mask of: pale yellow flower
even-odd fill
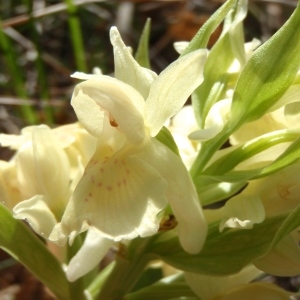
[[[76,86],[72,100],[72,104],[79,119],[88,132],[98,138],[97,150],[85,169],[84,175],[77,186],[64,214],[61,223],[57,225],[50,239],[64,243],[69,236],[71,241],[76,235],[90,227],[96,228],[104,237],[117,241],[152,235],[157,232],[159,225],[158,215],[169,203],[178,222],[177,229],[181,243],[185,250],[192,253],[200,252],[206,236],[206,224],[194,185],[184,165],[178,156],[155,138],[165,122],[180,110],[187,98],[203,79],[202,74],[206,51],[200,50],[178,59],[158,76],[151,71],[140,67],[136,62],[124,44],[116,28],[111,28],[111,41],[114,47],[116,79],[102,75],[75,74],[75,76],[87,80]]]

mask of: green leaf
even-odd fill
[[[155,137],[156,139],[166,146],[172,151],[179,156],[179,151],[176,143],[175,142],[173,137],[169,130],[164,126],[163,126],[161,130],[159,132]]]
[[[131,293],[135,292],[144,288],[148,286],[153,284],[163,278],[163,272],[161,268],[155,267],[149,267],[142,273],[134,287],[132,288]]]
[[[242,66],[245,62],[245,56],[243,32],[242,22],[246,15],[247,9],[246,1],[241,0],[237,2],[236,8],[230,11],[225,20],[224,29],[222,34],[209,53],[204,70],[204,81],[195,91],[192,96],[192,102],[195,113],[195,116],[199,124],[200,128],[204,127],[206,117],[209,111],[214,104],[225,97],[225,93],[229,80],[229,75],[228,70],[236,57],[241,61]]]
[[[297,208],[292,211],[284,221],[277,232],[276,233],[274,237],[270,248],[272,248],[276,246],[280,241],[283,237],[285,237],[287,233],[291,232],[300,226],[299,225],[300,206],[297,207]]]
[[[72,299],[69,288],[69,283],[66,278],[65,274],[59,262],[52,254],[42,242],[22,221],[14,219],[10,211],[4,206],[0,204],[0,246],[12,256],[19,261],[26,267],[42,282],[59,298],[57,299],[65,300]],[[83,295],[77,294],[75,299],[83,299]]]
[[[187,48],[185,50],[181,55],[185,55],[194,51],[201,48],[206,48],[208,42],[211,35],[216,29],[223,20],[228,13],[236,4],[237,0],[228,0],[207,20],[196,34],[189,44]]]
[[[92,297],[92,299],[97,299],[99,295],[101,289],[107,279],[112,272],[116,264],[114,261],[108,265],[98,274],[87,288],[88,291]]]
[[[124,299],[127,300],[142,300],[140,299],[147,300],[160,299],[164,299],[164,300],[177,298],[182,299],[183,298],[190,297],[188,299],[193,299],[197,300],[198,299],[194,292],[189,287],[186,282],[166,283],[168,282],[159,281],[161,282],[157,283],[133,293],[128,294]]]
[[[280,98],[292,83],[299,69],[300,61],[300,7],[299,5],[289,19],[278,31],[278,32],[259,48],[254,53],[244,68],[240,76],[235,89],[233,97],[233,101],[231,109],[231,115],[230,126],[231,130],[237,129],[241,125],[246,122],[252,121],[257,119],[264,115]]]
[[[226,275],[238,272],[244,267],[255,259],[265,255],[285,236],[300,225],[300,205],[288,215],[281,215],[267,219],[262,223],[254,225],[253,229],[243,230],[232,229],[219,234],[218,224],[213,224],[210,228],[207,240],[200,254],[194,255],[187,254],[181,247],[176,238],[154,244],[152,250],[160,258],[167,263],[177,268],[187,271],[211,275]]]
[[[135,59],[139,64],[141,66],[146,68],[151,69],[149,57],[149,43],[150,29],[151,19],[148,18],[145,24],[139,43],[137,51],[135,55]]]
[[[298,138],[299,134],[294,132],[289,132],[285,130],[268,133],[249,141],[226,154],[221,157],[216,161],[209,166],[204,170],[203,174],[208,175],[216,175],[223,174],[230,171],[239,164],[244,161],[258,154],[263,151],[268,149],[278,144],[288,142],[292,142]]]
[[[277,172],[285,167],[294,163],[300,158],[300,137],[290,145],[283,154],[278,157],[272,164],[267,167],[265,167],[262,171],[256,178],[258,178],[266,176],[274,173]]]
[[[219,176],[217,175],[211,175],[210,177],[216,181],[227,182],[235,182],[246,181],[252,179],[256,179],[264,177],[272,174],[279,171],[284,168],[296,162],[300,157],[300,137],[294,141],[276,160],[269,165],[265,167],[251,170],[231,171]]]
[[[195,179],[194,183],[202,206],[208,205],[214,203],[219,202],[219,201],[228,199],[234,195],[244,187],[245,187],[246,183],[244,182],[236,182],[232,183],[224,182],[218,182],[212,181],[215,182],[211,184],[212,180],[208,181],[210,183],[206,184],[204,183],[208,180],[204,180],[205,176],[200,176]]]

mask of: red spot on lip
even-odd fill
[[[126,179],[123,179],[123,184],[126,185],[127,183]]]
[[[92,197],[92,193],[89,193],[88,196],[91,197]]]
[[[98,170],[102,173],[104,173],[104,169],[102,168],[101,168]]]
[[[102,185],[102,182],[100,182],[96,185],[99,187],[103,186]]]
[[[118,127],[118,123],[112,118],[111,117],[110,122],[111,126],[114,127]]]
[[[105,188],[109,191],[112,191],[112,186],[108,186]]]

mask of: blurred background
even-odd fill
[[[113,54],[108,35],[111,26],[117,26],[126,44],[130,46],[135,50],[146,19],[151,17],[150,57],[153,71],[159,72],[178,57],[172,46],[174,41],[190,40],[208,18],[225,1],[219,0],[181,0],[173,1],[167,0],[147,1],[143,0],[123,1],[88,0],[0,0],[0,132],[11,133],[18,133],[21,127],[31,124],[45,123],[50,125],[70,123],[77,120],[69,103],[74,85],[77,81],[69,77],[76,71],[91,73],[94,67],[100,67],[104,74],[111,74],[113,70]],[[249,0],[249,14],[245,22],[245,35],[247,41],[255,37],[264,41],[268,39],[288,18],[297,4],[297,0]],[[209,42],[209,48],[213,45],[221,31],[219,27]]]

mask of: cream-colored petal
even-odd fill
[[[83,128],[81,124],[77,122],[76,123],[60,126],[52,130],[53,133],[63,149],[67,155],[70,163],[71,171],[70,177],[73,181],[73,178],[78,176],[78,171],[86,166],[88,162],[94,153],[96,148],[98,139],[90,134]],[[71,182],[74,184],[74,181]]]
[[[170,120],[170,124],[167,126],[173,137],[178,147],[179,152],[182,159],[187,169],[190,169],[199,151],[201,144],[197,142],[193,141],[188,138],[188,134],[193,131],[197,130],[199,128],[194,115],[194,111],[191,105],[186,105]]]
[[[110,31],[110,39],[113,46],[114,51],[115,73],[115,77],[123,82],[127,83],[134,88],[146,99],[149,93],[150,88],[151,84],[156,77],[157,79],[157,74],[150,70],[142,67],[136,62],[128,48],[124,43],[116,27],[112,27]]]
[[[171,127],[177,132],[179,132],[186,135],[186,136],[191,132],[197,130],[199,127],[196,120],[193,107],[190,105],[186,105],[182,107],[182,109],[172,118],[171,123]]]
[[[115,153],[110,153],[111,149],[110,147],[99,149],[97,151],[85,170],[85,174],[75,189],[72,199],[70,200],[61,222],[61,228],[58,228],[58,236],[62,243],[66,240],[68,236],[74,236],[83,230],[84,222],[100,230],[104,237],[118,241],[122,239],[132,239],[138,236],[144,237],[154,234],[158,229],[158,223],[157,214],[166,206],[167,202],[165,194],[166,188],[166,182],[160,175],[148,162],[146,157],[137,158],[136,153],[139,149],[124,146],[121,150]]]
[[[216,296],[221,294],[241,284],[247,283],[251,281],[261,274],[264,273],[252,265],[247,266],[239,272],[235,274],[227,276],[213,276],[205,275],[194,273],[185,272],[185,278],[188,284],[191,288],[202,300],[206,300],[215,299]]]
[[[27,221],[34,231],[43,237],[48,238],[52,230],[57,223],[56,219],[54,215],[46,203],[45,197],[40,195],[36,195],[30,199],[21,202],[14,207],[13,211],[15,219],[22,219]]]
[[[189,138],[195,140],[201,140],[203,141],[214,138],[219,132],[221,132],[225,125],[228,119],[228,114],[230,109],[231,103],[231,99],[224,99],[214,104],[210,110],[205,121],[205,125],[204,129],[194,132],[189,135]]]
[[[288,276],[286,277],[294,276],[298,276],[300,273],[300,258],[299,237],[300,239],[299,229],[294,231],[296,238],[294,239],[292,235],[288,235],[281,240],[278,245],[263,257],[260,258],[253,261],[254,265],[258,268],[269,274],[277,276]]]
[[[94,79],[98,77],[96,76],[102,75],[101,73],[93,74],[88,74],[81,72],[76,72],[72,74],[71,77],[74,78],[84,80]]]
[[[149,95],[146,101],[146,109],[145,122],[150,131],[151,136],[155,136],[159,131],[165,122],[167,120],[179,111],[193,91],[200,85],[203,80],[203,71],[204,65],[207,55],[207,50],[198,50],[178,59],[166,68],[152,84]]]
[[[269,109],[269,112],[271,112],[286,105],[292,103],[297,102],[299,101],[300,91],[300,84],[298,83],[290,86],[282,96],[274,105],[274,106]]]
[[[15,159],[9,162],[3,161],[0,160],[0,202],[2,203],[10,209],[12,209],[16,204],[22,200],[18,182],[17,177],[17,172],[15,163]]]
[[[16,157],[18,179],[23,196],[26,199],[33,197],[35,195],[44,195],[49,207],[58,214],[62,213],[63,210],[68,197],[69,173],[70,172],[68,159],[63,150],[59,146],[49,127],[43,125],[35,127],[32,132],[32,140],[25,143],[19,150]]]
[[[279,112],[282,116],[279,118],[277,113],[275,118],[273,113],[268,113],[262,116],[260,119],[244,124],[236,131],[230,136],[230,144],[235,145],[246,142],[250,140],[258,137],[264,134],[279,130],[286,129],[286,124],[283,123],[283,110]]]
[[[180,42],[175,42],[173,43],[174,49],[175,49],[177,53],[182,54],[189,44],[189,42],[185,41],[178,41]]]
[[[259,181],[259,186],[252,185],[248,188],[253,191],[257,188],[261,197],[267,216],[272,216],[280,214],[291,211],[299,205],[300,201],[299,197],[300,191],[300,184],[299,180],[300,168],[300,163],[295,163],[272,175],[268,177],[264,180]]]
[[[95,137],[99,137],[102,132],[104,113],[96,102],[82,91],[79,83],[75,88],[71,101],[71,105],[72,105],[76,113],[78,120],[82,123],[84,127],[89,133]]]
[[[189,170],[192,166],[198,154],[199,148],[186,136],[177,132],[170,130],[174,139],[174,140],[177,145],[179,152],[180,156],[186,167]]]
[[[177,228],[180,242],[185,251],[194,254],[200,251],[206,239],[207,228],[207,224],[203,214],[201,206],[195,188],[187,170],[180,158],[169,149],[154,138],[152,138],[151,147],[146,148],[140,154],[147,158],[149,162],[160,174],[167,182],[167,198],[174,214],[178,222]]]
[[[3,147],[8,147],[15,150],[19,149],[19,148],[25,141],[25,137],[22,135],[5,134],[1,133],[0,136],[0,146]]]
[[[242,193],[228,200],[224,207],[224,215],[220,223],[220,227],[219,228],[222,232],[226,227],[233,228],[245,229],[249,229],[253,228],[253,225],[259,223],[263,222],[265,218],[265,212],[264,207],[260,198],[258,195],[246,195]]]
[[[88,80],[77,85],[74,92],[72,100],[72,104],[79,119],[90,133],[98,134],[102,132],[103,118],[97,117],[97,114],[101,115],[101,110],[108,112],[112,126],[118,127],[126,136],[130,142],[137,144],[141,143],[145,136],[144,120],[143,117],[145,104],[142,96],[134,89],[130,86],[116,79],[106,76],[100,76],[96,79]],[[83,104],[91,107],[82,109]],[[102,127],[97,132],[98,126]],[[94,104],[90,104],[94,101]]]
[[[88,231],[86,237],[82,246],[76,254],[71,260],[67,266],[66,273],[68,280],[72,282],[85,275],[86,274],[98,265],[110,248],[114,245],[113,241],[105,238],[95,229],[91,227]]]

